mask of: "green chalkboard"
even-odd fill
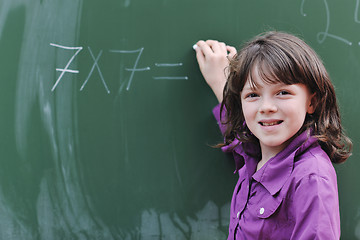
[[[236,47],[256,34],[268,30],[283,30],[302,36],[322,57],[336,87],[345,128],[354,142],[354,154],[345,164],[337,166],[343,239],[360,239],[360,189],[356,183],[360,182],[359,143],[360,131],[358,126],[360,101],[357,95],[360,88],[360,27],[359,0],[348,1],[320,0],[314,1],[290,0],[104,0],[0,0],[0,239],[226,239],[228,229],[230,200],[237,176],[233,175],[234,165],[231,157],[210,146],[223,140],[210,111],[217,101],[199,73],[192,46],[199,39],[218,39]]]

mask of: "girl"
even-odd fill
[[[196,55],[202,74],[221,104],[215,107],[213,111],[225,138],[225,143],[220,145],[224,151],[233,151],[239,179],[235,188],[231,203],[229,233],[228,239],[340,239],[340,221],[336,174],[332,164],[344,162],[350,155],[352,143],[343,133],[334,88],[321,61],[315,52],[303,41],[292,35],[279,32],[269,32],[258,36],[248,43],[237,54],[235,48],[213,40],[197,42]]]

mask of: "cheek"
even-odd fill
[[[291,108],[293,109],[289,109],[289,115],[291,119],[290,120],[294,126],[295,127],[301,128],[304,123],[306,115],[306,111],[305,109],[297,108]],[[296,110],[297,109],[299,110]]]
[[[249,117],[250,113],[250,109],[248,108],[248,104],[242,104],[242,112],[245,119],[246,121]]]
[[[254,107],[253,109],[249,104],[244,104],[243,103],[242,108],[244,119],[249,129],[252,128],[253,123],[254,125],[256,115],[256,111],[254,111]]]

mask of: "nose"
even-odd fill
[[[262,113],[266,113],[264,114],[271,113],[277,112],[277,107],[275,103],[272,99],[268,98],[263,98],[263,99],[259,108],[259,112]]]

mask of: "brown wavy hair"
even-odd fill
[[[229,75],[224,89],[221,110],[225,115],[226,123],[225,140],[225,145],[231,144],[236,137],[240,142],[253,142],[258,143],[258,139],[247,128],[242,110],[240,94],[247,80],[252,81],[252,70],[256,65],[262,79],[266,82],[271,83],[281,82],[287,84],[296,84],[300,83],[306,85],[312,93],[315,93],[315,109],[314,113],[306,116],[304,123],[302,127],[297,134],[299,134],[305,130],[311,128],[313,136],[317,137],[323,150],[328,154],[332,162],[337,163],[344,162],[351,154],[352,145],[351,141],[345,134],[342,127],[335,91],[328,74],[321,60],[314,50],[298,37],[284,32],[276,32],[272,31],[257,36],[245,45],[230,61],[228,69]],[[255,85],[255,81],[250,83]]]

